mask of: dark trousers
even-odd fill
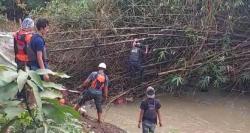
[[[90,101],[90,100],[94,99],[96,108],[98,113],[102,113],[102,106],[101,108],[102,100],[102,90],[92,89],[88,89],[86,90],[85,90],[79,98],[77,102],[78,105],[80,106],[84,105],[86,101]]]
[[[141,80],[143,80],[143,69],[141,63],[142,62],[136,61],[129,61],[129,68],[128,69],[130,77],[137,77],[139,75]]]

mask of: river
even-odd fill
[[[161,102],[162,105],[161,110],[163,123],[163,127],[157,127],[156,133],[250,133],[250,96],[246,96],[233,93],[228,93],[216,91],[209,91],[211,92],[199,93],[194,96],[188,95],[177,97],[171,96],[167,94],[162,95],[157,97]],[[113,105],[108,111],[104,113],[104,119],[105,121],[120,127],[125,130],[129,133],[138,133],[142,130],[137,127],[140,100],[136,100],[135,102],[121,105]],[[88,113],[96,118],[94,108],[88,110]]]

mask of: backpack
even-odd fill
[[[144,112],[144,116],[143,116],[145,120],[147,120],[153,122],[157,122],[157,118],[156,105],[156,101],[157,100],[153,99],[153,105],[151,102],[150,104],[148,98],[145,102],[147,103],[147,107],[145,111]]]
[[[20,30],[20,31],[17,32],[14,36],[14,47],[15,55],[15,59],[18,64],[27,64],[27,62],[31,61],[34,57],[35,53],[33,51],[30,46],[30,43],[32,39],[33,35],[33,33]]]
[[[91,83],[90,88],[91,88],[95,89],[100,90],[104,87],[106,81],[106,77],[105,73],[104,75],[99,73],[98,71],[96,75],[95,74],[95,78]]]

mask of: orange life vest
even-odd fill
[[[15,55],[16,61],[23,62],[28,62],[29,60],[28,52],[27,51],[29,50],[27,50],[29,46],[27,45],[29,45],[33,34],[32,32],[28,32],[21,30],[19,31],[14,35],[15,43],[14,42],[15,48]]]
[[[94,80],[91,82],[90,88],[96,89],[100,90],[104,88],[103,87],[105,86],[106,79],[106,75],[104,74],[97,73]]]

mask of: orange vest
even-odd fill
[[[27,48],[30,43],[32,36],[32,32],[28,32],[21,30],[19,31],[14,35],[15,43],[15,45],[14,43],[16,49],[15,52],[15,57],[17,61],[26,62],[30,61],[29,60],[28,54],[27,52]]]
[[[104,75],[97,73],[97,74],[95,78],[91,83],[90,88],[96,89],[100,90],[103,89],[103,88],[105,84],[106,78],[105,73]]]

